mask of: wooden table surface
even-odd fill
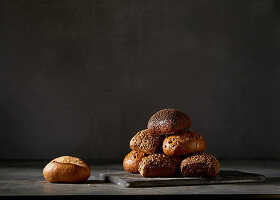
[[[260,195],[258,196],[267,195],[270,197],[280,197],[280,160],[264,160],[259,159],[255,160],[220,160],[221,168],[227,170],[237,170],[245,172],[261,174],[265,176],[265,181],[260,183],[242,183],[234,184],[200,185],[175,186],[161,187],[131,188],[124,188],[112,183],[109,183],[100,178],[99,174],[103,172],[114,172],[122,169],[121,161],[116,163],[105,163],[94,161],[88,161],[91,167],[92,171],[91,175],[88,181],[82,184],[53,184],[46,182],[42,174],[42,168],[49,162],[34,160],[0,161],[0,196],[40,196],[63,195],[144,195],[163,195],[167,194],[172,195],[200,195],[205,194],[210,195]]]

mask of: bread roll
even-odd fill
[[[182,161],[181,166],[181,172],[183,176],[200,177],[216,177],[220,170],[220,165],[218,160],[213,156],[209,154],[203,153],[201,154],[195,155],[188,157]]]
[[[51,162],[47,164],[43,170],[43,175],[45,179],[49,182],[53,183],[58,182],[75,183],[82,182],[86,181],[90,176],[91,171],[89,165],[83,160],[79,158],[70,156],[64,156],[53,159]]]
[[[159,135],[174,134],[183,130],[186,129],[190,128],[192,124],[192,121],[190,117],[185,113],[176,109],[164,109],[157,112],[149,119],[147,127],[149,133]]]
[[[163,137],[156,135],[149,134],[146,128],[145,130],[139,131],[130,141],[130,148],[139,152],[143,152],[147,154],[153,154],[158,153],[160,147],[161,147],[163,139],[164,139]]]
[[[142,159],[143,158],[147,156],[148,155],[142,152],[138,152],[134,150],[131,151],[131,152],[126,155],[123,161],[123,166],[124,168],[127,172],[136,174],[140,172],[138,172],[138,167],[140,162]]]
[[[163,153],[170,156],[177,156],[189,154],[196,154],[204,152],[206,148],[206,143],[204,139],[198,133],[191,131],[185,131],[172,135],[169,136],[164,139],[162,147],[163,149]]]
[[[143,158],[139,164],[139,166],[138,170],[140,174],[141,175],[145,177],[167,177],[174,176],[176,171],[176,165],[174,161],[170,158],[166,156],[163,154],[153,154]]]

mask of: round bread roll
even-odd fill
[[[171,156],[176,156],[190,154],[196,154],[204,152],[206,148],[206,143],[204,139],[198,133],[191,131],[187,131],[185,130],[181,132],[173,135],[168,136],[164,139],[162,147],[164,155],[165,154]]]
[[[75,183],[82,182],[86,181],[90,176],[91,171],[89,165],[83,160],[79,158],[70,156],[64,156],[53,159],[51,162],[47,164],[43,170],[43,175],[45,179],[49,182],[53,183],[58,182]]]
[[[153,135],[148,132],[146,128],[145,130],[139,131],[130,141],[130,148],[139,152],[143,152],[147,154],[153,154],[158,153],[159,149],[162,144],[164,138],[160,136],[156,135]]]
[[[139,164],[138,170],[140,174],[141,175],[145,177],[167,177],[174,176],[176,171],[176,165],[174,161],[170,158],[166,156],[163,154],[153,154],[143,158]]]
[[[183,176],[200,177],[208,177],[213,178],[211,177],[216,177],[220,170],[220,164],[218,160],[213,156],[209,154],[203,153],[201,154],[199,154],[188,157],[182,161],[181,166],[181,172]]]
[[[142,159],[143,158],[147,156],[148,155],[142,152],[138,152],[134,150],[131,151],[131,152],[126,155],[123,161],[123,166],[124,168],[127,172],[136,174],[140,172],[138,172],[138,167],[140,162]]]
[[[149,133],[159,135],[174,134],[183,130],[186,129],[190,128],[192,124],[192,121],[190,117],[185,113],[179,110],[175,109],[164,109],[157,112],[149,119],[147,127]]]

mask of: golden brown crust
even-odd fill
[[[149,134],[146,128],[145,130],[139,131],[130,141],[130,148],[139,152],[143,152],[149,154],[153,154],[158,153],[160,147],[164,138],[161,136]]]
[[[174,176],[176,171],[176,165],[174,161],[168,157],[163,154],[153,154],[143,158],[139,164],[138,170],[140,174],[141,175],[145,177],[167,177]]]
[[[123,161],[123,166],[124,168],[127,172],[136,174],[140,172],[138,172],[138,167],[140,162],[142,159],[143,158],[147,156],[148,155],[142,152],[138,152],[134,150],[131,151],[131,152],[126,155]]]
[[[83,160],[79,158],[70,156],[63,156],[52,160],[51,162],[47,164],[43,170],[43,175],[44,177],[47,181],[52,183],[57,182],[64,182],[73,183],[86,181],[90,176],[91,171],[89,165]]]
[[[164,154],[171,156],[179,155],[196,154],[204,152],[206,148],[206,143],[202,136],[195,132],[191,131],[185,131],[185,130],[181,132],[173,135],[168,136],[164,139],[162,147]]]
[[[183,130],[186,129],[190,128],[192,124],[192,121],[190,117],[185,113],[179,110],[175,109],[164,109],[157,112],[149,119],[147,127],[149,133],[159,135],[174,134]]]
[[[202,177],[216,177],[220,170],[220,164],[218,160],[212,155],[204,153],[200,154],[199,154],[188,157],[182,161],[181,166],[181,172],[183,176]]]

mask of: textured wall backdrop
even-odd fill
[[[280,158],[279,134],[280,130],[280,79],[280,2],[276,0],[120,0],[0,0],[0,159],[48,159],[63,155],[71,155],[94,159],[122,159],[129,151],[129,140],[140,130],[145,129],[150,116],[161,108],[177,108],[189,114],[193,120],[193,129],[203,136],[207,143],[207,151],[221,158]]]

